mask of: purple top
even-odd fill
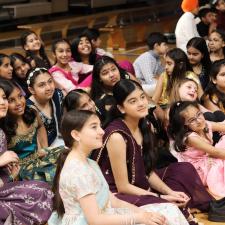
[[[147,178],[145,171],[144,163],[142,155],[142,149],[140,145],[138,145],[136,141],[132,135],[129,129],[121,119],[117,119],[112,122],[108,126],[105,131],[104,138],[103,137],[104,143],[102,149],[94,153],[93,157],[95,158],[99,165],[107,181],[112,192],[117,192],[117,190],[110,163],[106,146],[108,140],[111,135],[116,132],[121,134],[124,139],[126,143],[127,149],[127,169],[129,182],[134,185],[146,190],[150,189],[150,185]]]

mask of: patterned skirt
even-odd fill
[[[32,180],[45,181],[49,183],[50,184],[52,184],[54,177],[56,169],[56,162],[58,158],[59,155],[64,148],[64,146],[58,146],[60,147],[51,148],[47,148],[43,149],[48,153],[43,157],[39,157],[37,153],[34,153],[25,158],[20,160],[20,167],[21,167],[19,175],[21,180]]]
[[[24,225],[41,224],[45,224],[50,216],[52,211],[52,201],[53,195],[48,184],[44,182],[32,181],[18,181],[16,182],[7,183],[2,187],[0,187],[0,225]]]

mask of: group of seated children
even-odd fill
[[[183,50],[179,46],[169,49],[165,36],[157,32],[149,34],[147,41],[149,50],[138,57],[133,64],[128,61],[116,61],[112,54],[100,48],[100,35],[97,29],[87,29],[71,42],[66,39],[56,40],[52,46],[53,61],[48,58],[41,40],[33,31],[28,31],[23,34],[21,39],[24,55],[14,53],[10,55],[0,53],[0,212],[0,224],[15,224],[30,225],[34,224],[63,225],[132,225],[136,224],[155,225],[194,225],[199,224],[192,214],[192,209],[208,212],[210,203],[215,197],[220,198],[225,197],[225,121],[225,31],[217,28],[215,22],[208,24],[208,13],[215,13],[211,10],[203,8],[200,14],[201,22],[198,27],[201,36],[190,36],[187,41]],[[191,13],[198,11],[198,2],[193,1],[191,6],[184,0],[182,4],[184,11]],[[219,0],[213,3],[222,12],[221,5],[225,5],[224,0]]]

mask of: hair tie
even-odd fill
[[[40,70],[49,71],[45,68],[44,67],[40,68],[36,68],[31,72],[29,74],[27,80],[27,85],[29,86],[30,85],[30,81],[32,77],[33,77],[35,72],[42,71]]]

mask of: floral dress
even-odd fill
[[[65,212],[62,218],[58,218],[56,212],[53,213],[49,221],[48,220],[48,225],[87,225],[87,222],[85,216],[79,203],[79,199],[87,195],[91,194],[95,194],[98,205],[102,212],[106,214],[122,214],[133,213],[127,209],[117,208],[112,208],[109,198],[110,193],[109,191],[109,187],[99,167],[95,161],[88,159],[86,164],[76,159],[74,159],[65,163],[60,175],[59,188],[59,192],[63,201]],[[146,211],[150,211],[159,212],[164,215],[167,219],[170,225],[187,225],[188,223],[178,208],[174,205],[170,203],[162,203],[158,204],[147,205],[143,207]]]
[[[52,201],[53,195],[48,184],[43,182],[35,181],[20,181],[12,182],[7,169],[0,167],[0,225],[3,225],[7,220],[7,224],[20,225],[45,224],[51,214],[52,208]],[[0,128],[0,155],[6,151],[7,151],[6,138],[4,133]]]

